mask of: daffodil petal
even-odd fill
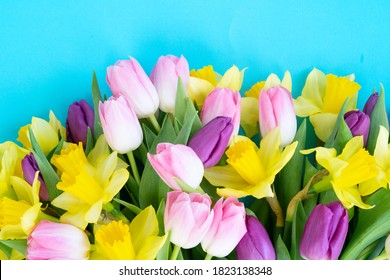
[[[217,186],[222,186],[226,188],[240,189],[241,188],[248,185],[248,183],[238,174],[234,168],[228,165],[224,166],[216,166],[209,168],[205,169],[205,173],[204,175],[205,177],[212,185]]]
[[[234,91],[239,91],[241,88],[243,80],[245,70],[244,68],[241,72],[237,67],[238,66],[233,65],[232,67],[227,70],[217,85],[219,87],[232,89]]]
[[[106,194],[108,201],[104,202],[108,202],[112,200],[113,198],[121,189],[126,183],[129,177],[129,173],[126,169],[121,169],[115,170],[104,192]]]
[[[214,88],[213,84],[206,80],[201,79],[196,77],[190,77],[189,79],[188,92],[189,97],[191,101],[195,101],[198,106],[203,106],[204,101],[208,95]]]
[[[241,100],[241,112],[240,123],[247,137],[252,137],[257,134],[258,134],[259,130],[258,122],[259,118],[259,110],[258,101],[256,98],[252,97],[243,97]]]
[[[25,212],[21,218],[21,226],[26,235],[29,235],[35,226],[36,225],[39,214],[41,212],[41,208],[42,203],[37,203],[31,207]]]
[[[314,127],[315,133],[320,140],[324,142],[326,142],[329,137],[331,134],[336,123],[337,115],[332,113],[319,113],[314,115],[310,116],[310,121]]]

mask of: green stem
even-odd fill
[[[177,245],[175,245],[171,255],[170,258],[170,260],[176,260],[181,249],[181,247]]]
[[[214,257],[208,253],[206,254],[208,255],[206,255],[204,260],[210,260]]]
[[[153,126],[158,133],[161,129],[161,128],[154,114],[148,117],[148,118]]]
[[[121,219],[123,222],[128,223],[129,223],[129,220],[125,217],[123,213],[114,207],[111,203],[112,202],[109,202],[103,205],[103,209],[111,214],[115,217]]]
[[[332,189],[331,179],[330,176],[324,176],[323,179],[318,182],[314,184],[313,185],[312,187],[315,192],[318,193]]]
[[[389,257],[386,251],[384,251],[384,252],[375,258],[373,259],[376,260],[388,260],[389,258]]]
[[[134,156],[132,151],[131,151],[127,153],[127,154],[130,164],[133,174],[134,178],[138,185],[140,184],[140,178],[138,170]]]
[[[266,197],[266,199],[270,207],[276,216],[276,227],[279,228],[283,228],[284,226],[284,217],[283,212],[277,197],[274,186],[272,186],[272,188],[274,195],[273,197]]]

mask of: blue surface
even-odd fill
[[[362,86],[359,96],[360,108],[370,93],[381,84],[390,89],[390,1],[367,1],[363,4],[358,4],[354,1],[183,1],[134,1],[89,1],[57,1],[55,6],[50,5],[51,1],[1,1],[0,20],[0,141],[16,140],[19,127],[28,123],[33,115],[47,119],[51,108],[64,124],[67,108],[72,102],[84,98],[90,101],[92,69],[96,70],[102,91],[110,95],[105,79],[106,67],[130,55],[136,58],[149,73],[159,56],[167,54],[184,55],[192,68],[199,68],[212,63],[216,70],[222,73],[234,64],[241,68],[248,67],[245,76],[243,91],[247,89],[256,81],[265,79],[272,72],[281,76],[287,69],[291,72],[293,80],[293,95],[298,96],[308,73],[314,66],[325,72],[340,75],[355,73],[357,82]]]

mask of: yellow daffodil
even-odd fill
[[[129,226],[121,221],[113,221],[106,225],[103,225],[98,228],[95,234],[95,243],[96,251],[93,252],[91,258],[98,259],[123,260],[152,260],[156,258],[157,254],[165,242],[167,235],[162,236],[158,236],[159,230],[157,217],[153,207],[149,206],[139,213],[132,221]]]
[[[191,70],[190,75],[188,92],[191,100],[196,102],[198,106],[202,106],[204,101],[207,96],[215,87],[228,88],[232,89],[234,91],[239,91],[242,85],[244,74],[245,69],[240,71],[236,66],[232,66],[231,68],[227,70],[223,76],[214,71],[213,67],[210,65],[198,70]]]
[[[61,124],[52,111],[51,110],[49,117],[49,122],[41,118],[33,117],[31,123],[21,128],[18,133],[18,141],[23,144],[23,146],[30,150],[32,147],[30,140],[29,133],[29,129],[30,127],[40,147],[45,155],[47,155],[58,145],[59,141],[59,133],[65,139],[65,128]]]
[[[61,216],[61,222],[69,223],[83,229],[90,223],[95,223],[99,218],[103,205],[110,202],[113,198],[120,190],[126,182],[129,176],[128,171],[122,166],[118,168],[118,162],[117,152],[110,153],[99,144],[92,150],[91,163],[85,156],[82,144],[77,145],[75,144],[70,144],[58,155],[54,155],[51,161],[61,174],[61,180],[57,185],[57,189],[65,191],[51,202],[55,206],[68,211]],[[97,142],[102,141],[103,137],[102,135]]]
[[[325,75],[324,73],[316,69],[313,69],[308,76],[304,87],[302,91],[302,95],[297,98],[294,103],[296,114],[300,117],[305,117],[309,116],[317,137],[324,142],[326,141],[332,131],[335,124],[337,116],[347,98],[349,97],[346,110],[350,111],[356,108],[357,98],[357,93],[360,88],[360,85],[354,81],[354,75],[350,75],[346,77],[338,77],[332,74]]]
[[[2,197],[0,201],[0,239],[18,239],[27,238],[28,234],[32,231],[37,222],[43,219],[50,219],[54,220],[56,219],[44,214],[41,210],[42,203],[39,200],[39,193],[40,183],[38,179],[38,172],[36,172],[33,185],[29,185],[26,181],[21,178],[15,176],[11,176],[10,181],[16,195],[17,199],[13,199],[6,196]]]
[[[292,157],[298,142],[294,142],[281,151],[280,146],[280,133],[279,128],[275,128],[261,140],[260,149],[247,137],[239,136],[234,139],[233,143],[226,152],[228,165],[222,166],[215,166],[205,170],[205,177],[212,185],[224,188],[218,188],[217,192],[220,196],[225,197],[234,196],[239,198],[251,195],[257,198],[270,197],[274,196],[271,185],[274,181],[276,175]]]
[[[359,185],[359,192],[364,196],[368,195],[372,193],[378,189],[382,187],[384,188],[388,188],[390,183],[390,144],[388,143],[389,139],[389,131],[384,127],[380,125],[380,130],[378,136],[374,152],[374,157],[376,161],[377,167],[379,171],[378,175],[370,180],[364,182]]]
[[[369,154],[363,147],[363,136],[356,136],[347,142],[341,154],[337,155],[336,149],[320,147],[301,151],[304,154],[309,154],[316,151],[316,159],[319,164],[329,171],[329,174],[320,184],[324,182],[330,182],[331,186],[341,203],[348,209],[355,205],[361,208],[366,209],[374,207],[363,203],[361,196],[370,194],[377,190],[378,186],[374,184],[368,186],[363,194],[357,185],[371,179],[378,175],[378,171],[374,157]]]

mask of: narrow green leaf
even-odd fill
[[[191,115],[190,114],[192,113],[187,113],[189,114],[186,114],[184,123],[175,141],[175,144],[181,144],[186,145],[188,141],[192,128],[196,115],[196,113]]]
[[[276,256],[277,260],[291,260],[291,258],[287,248],[280,235],[279,235],[276,242],[275,246]]]
[[[137,215],[138,214],[142,211],[140,208],[132,204],[117,198],[113,198],[114,201],[122,205],[127,208],[132,212]]]
[[[87,130],[87,140],[86,142],[85,153],[87,157],[89,153],[93,148],[95,143],[92,132],[90,127],[88,127]]]
[[[148,150],[150,150],[157,136],[155,134],[149,127],[144,124],[142,125],[143,129],[145,142]]]
[[[27,243],[27,239],[20,239],[18,240],[0,240],[0,244],[1,243],[6,246],[12,249],[16,250],[24,255],[26,255]]]
[[[100,120],[99,113],[99,103],[102,99],[97,79],[96,73],[97,72],[93,71],[92,84],[92,96],[94,111],[94,132],[95,142],[103,132]]]
[[[293,219],[292,224],[291,246],[290,255],[291,255],[291,259],[296,260],[301,260],[302,258],[299,251],[300,241],[302,237],[304,228],[305,225],[307,220],[307,216],[305,212],[301,201],[299,201],[296,208]]]
[[[12,252],[12,248],[9,247],[5,245],[0,241],[0,249],[7,257],[7,259],[10,259],[11,257]]]

